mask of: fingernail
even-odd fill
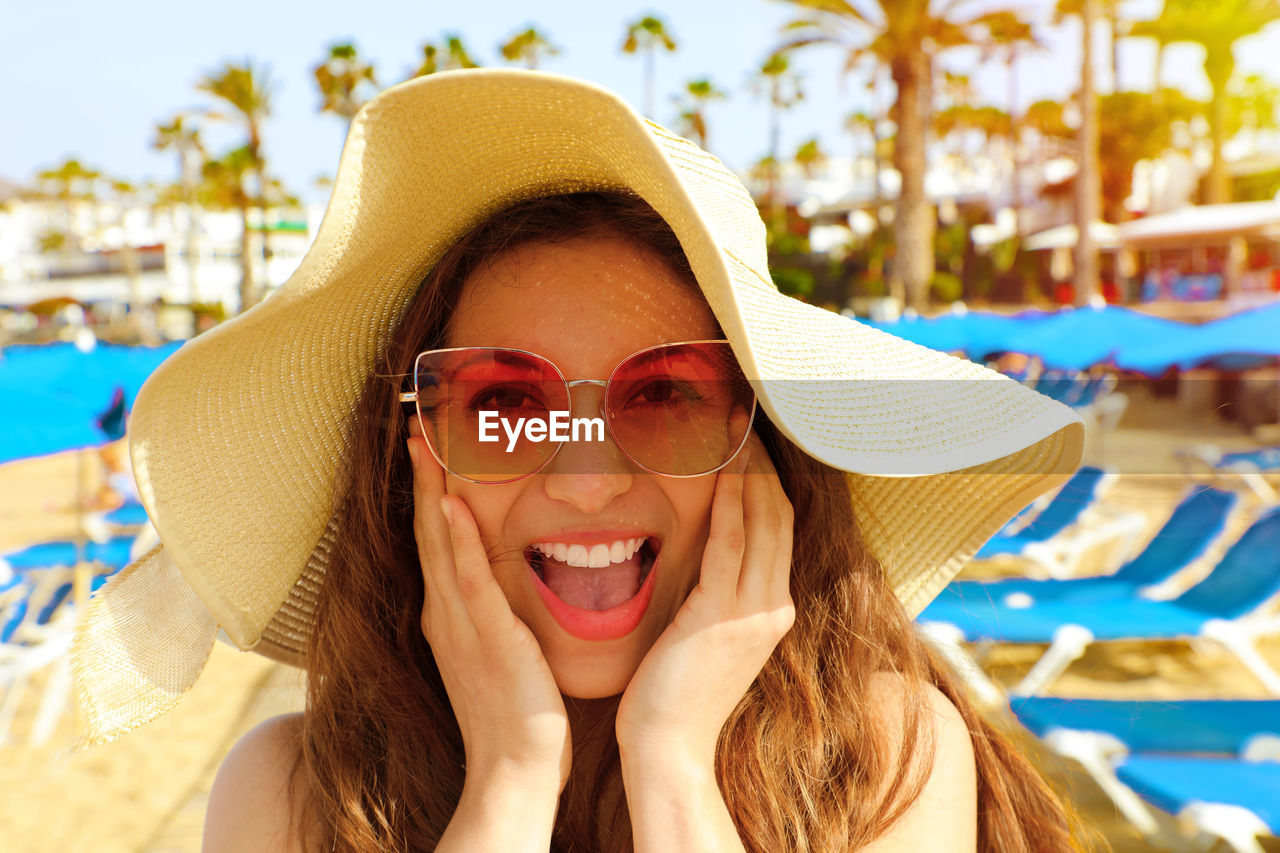
[[[445,518],[448,524],[452,525],[453,521],[453,511],[448,501],[443,496],[440,500],[441,511]]]
[[[420,452],[411,438],[407,443],[408,452],[411,459],[412,466],[416,469],[418,462],[418,453]]]

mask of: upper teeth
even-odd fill
[[[551,542],[535,543],[532,547],[547,556],[576,567],[603,567],[631,559],[648,537],[639,537],[630,539],[592,545],[571,544]]]

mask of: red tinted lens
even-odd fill
[[[415,366],[415,388],[417,392],[419,418],[429,444],[443,466],[453,474],[477,482],[497,483],[517,479],[538,470],[554,453],[558,444],[528,425],[532,422],[550,423],[552,411],[569,411],[568,390],[563,378],[553,364],[540,356],[516,350],[477,347],[430,351],[420,354]]]
[[[639,352],[619,365],[610,381],[606,410],[610,429],[618,446],[637,463],[653,472],[689,477],[714,470],[730,460],[745,441],[754,413],[755,397],[727,342],[695,342],[666,345]]]

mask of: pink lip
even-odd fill
[[[542,581],[530,566],[529,572],[537,592],[550,614],[565,631],[576,638],[589,641],[602,641],[618,639],[632,632],[640,623],[652,598],[657,565],[656,560],[636,594],[630,599],[607,610],[597,611],[576,607],[561,600]],[[587,544],[557,539],[568,544]]]

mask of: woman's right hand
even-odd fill
[[[469,800],[487,811],[500,801],[513,806],[512,797],[539,811],[549,798],[551,817],[568,776],[571,760],[570,728],[563,700],[537,640],[527,626],[516,617],[495,578],[473,515],[463,499],[444,493],[444,473],[419,433],[407,439],[414,470],[414,529],[426,592],[420,625],[430,645],[462,735],[467,763],[461,812]],[[514,816],[508,812],[502,819],[509,823]]]

